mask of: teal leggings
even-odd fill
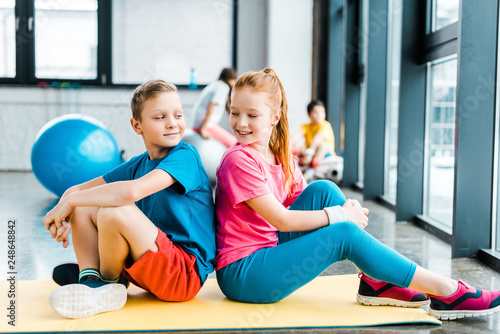
[[[348,259],[354,263],[361,271],[374,278],[408,288],[416,269],[416,264],[383,244],[352,222],[342,222],[309,232],[278,233],[279,244],[274,247],[261,249],[246,257],[228,265],[217,271],[217,279],[222,292],[230,299],[243,302],[254,303],[272,303],[281,300],[316,277],[332,264],[338,261]],[[346,199],[342,192],[332,181],[315,181],[305,189],[291,206],[289,210],[320,210],[328,206],[342,205]]]

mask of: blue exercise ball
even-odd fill
[[[92,117],[76,114],[68,114],[54,119],[43,126],[37,135],[31,153],[31,163],[33,172],[41,184],[47,189],[60,197],[71,186],[85,182],[104,174],[123,162],[115,140],[112,135],[101,122]]]

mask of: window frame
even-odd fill
[[[14,9],[15,15],[15,21],[18,26],[16,30],[16,74],[14,78],[0,77],[0,85],[33,86],[41,85],[45,83],[57,86],[64,82],[70,82],[82,86],[120,87],[127,88],[136,87],[140,82],[136,84],[116,84],[112,82],[112,0],[97,0],[98,5],[97,12],[97,75],[95,79],[53,78],[36,78],[35,73],[35,24],[34,20],[35,16],[34,0],[16,0]],[[237,49],[237,22],[238,0],[232,0],[233,13],[232,17],[231,56],[231,65],[236,69]],[[189,85],[177,85],[178,88],[187,88]],[[199,85],[200,90],[205,85]]]

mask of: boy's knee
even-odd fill
[[[128,214],[127,215],[128,210],[128,206],[123,206],[119,207],[103,207],[99,209],[97,216],[97,221],[98,227],[114,225],[124,222]]]
[[[89,220],[93,220],[95,216],[95,208],[93,207],[76,207],[73,211],[71,218],[71,223],[73,224],[77,224],[82,221],[86,222]]]
[[[75,207],[72,214],[73,217],[81,217],[88,214],[89,208],[87,207]]]

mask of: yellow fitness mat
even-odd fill
[[[215,279],[208,279],[199,294],[192,301],[177,303],[162,302],[143,290],[131,285],[128,290],[128,301],[123,309],[76,320],[66,319],[55,312],[48,303],[49,295],[58,286],[50,281],[17,281],[15,305],[15,327],[8,324],[9,318],[4,316],[0,326],[0,332],[67,332],[116,331],[120,332],[186,330],[211,330],[305,328],[351,327],[415,323],[441,324],[442,323],[420,308],[377,307],[363,306],[355,301],[359,280],[356,275],[343,275],[341,276],[320,276],[285,299],[275,304],[248,304],[235,302],[227,299],[220,290]],[[0,295],[7,297],[9,288],[8,282],[2,281],[0,285]],[[6,300],[1,297],[4,314],[12,299]]]

